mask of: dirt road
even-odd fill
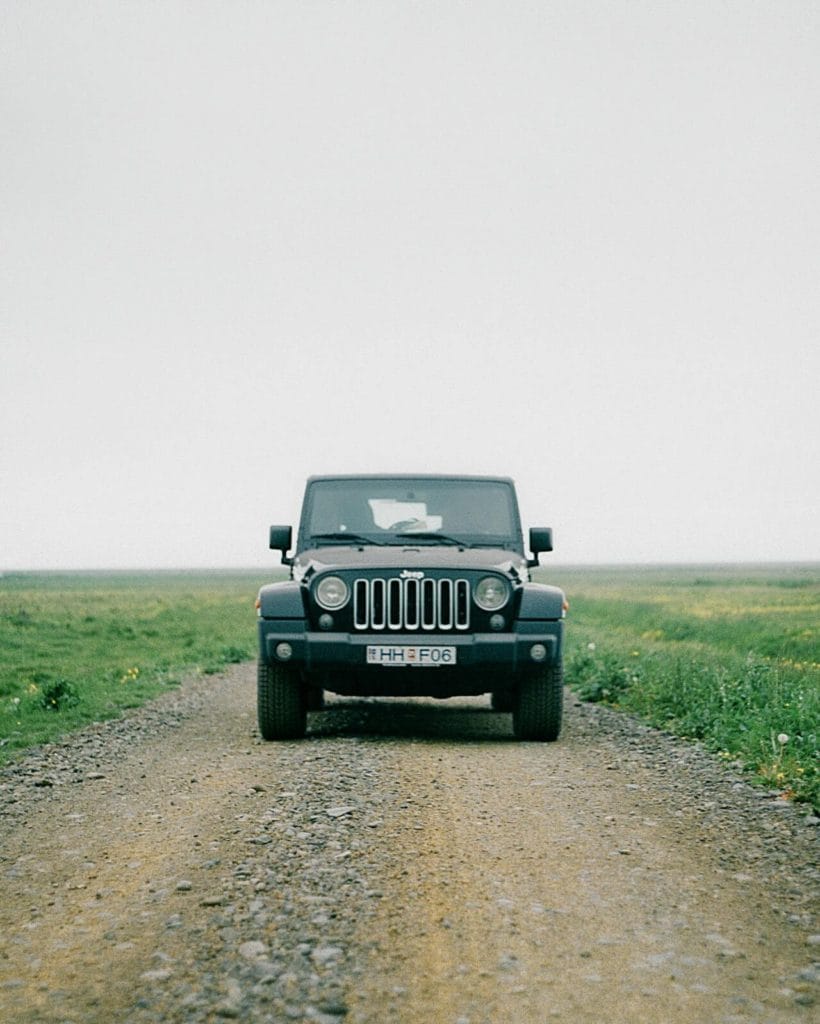
[[[817,920],[817,823],[779,799],[762,796],[698,750],[598,707],[578,705],[567,693],[565,733],[557,745],[515,743],[508,716],[493,713],[484,700],[339,702],[309,720],[310,736],[304,743],[261,744],[255,730],[254,667],[243,665],[223,676],[189,681],[181,691],[121,722],[99,726],[60,746],[47,748],[0,774],[0,1022],[67,1024],[240,1021],[324,1024],[496,1024],[684,1022],[783,1024],[817,1019],[820,938]]]

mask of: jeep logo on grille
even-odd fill
[[[414,579],[418,580],[424,578],[424,571],[417,571],[403,570],[400,574],[400,579]]]

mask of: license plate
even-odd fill
[[[381,645],[372,645],[367,647],[367,664],[387,666],[401,666],[432,667],[451,666],[456,664],[456,650],[455,646]]]

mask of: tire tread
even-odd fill
[[[257,708],[259,730],[264,740],[298,739],[304,736],[306,728],[306,710],[303,689],[295,673],[278,665],[272,665],[260,660],[257,666]]]
[[[544,667],[541,671],[527,676],[520,682],[513,706],[513,726],[515,735],[518,739],[552,742],[558,739],[561,731],[563,704],[563,667],[560,661],[553,665]]]

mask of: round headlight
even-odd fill
[[[507,583],[499,577],[485,577],[479,581],[475,589],[474,596],[477,605],[484,611],[493,612],[503,607],[508,601],[510,592]]]
[[[329,610],[335,610],[344,606],[348,600],[349,592],[347,585],[341,578],[334,576],[327,576],[318,583],[315,589],[315,599],[320,606]]]

